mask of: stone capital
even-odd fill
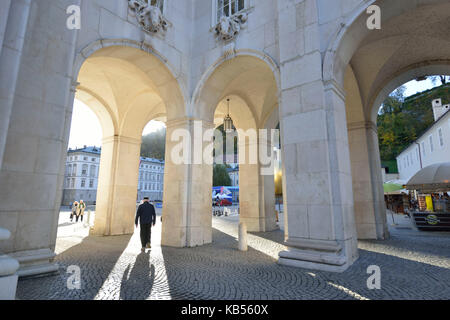
[[[371,121],[360,121],[362,122],[357,122],[349,123],[347,127],[348,127],[348,131],[352,131],[364,129],[367,130],[373,130],[377,135],[378,131],[377,124]]]

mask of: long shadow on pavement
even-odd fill
[[[93,300],[108,277],[130,241],[131,235],[125,236],[101,237],[91,236],[84,238],[82,242],[73,246],[57,255],[55,262],[59,263],[60,269],[59,274],[52,276],[19,280],[17,292],[17,299],[22,300]],[[67,283],[71,274],[66,272],[68,267],[74,265],[79,266],[81,271],[81,290],[68,290]]]

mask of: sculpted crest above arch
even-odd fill
[[[136,18],[139,24],[145,32],[152,34],[167,31],[169,24],[168,20],[164,17],[160,7],[153,5],[148,3],[143,0],[128,0],[128,6],[133,14]]]
[[[226,16],[222,16],[217,24],[214,29],[215,33],[221,40],[226,41],[230,41],[234,39],[238,35],[240,31],[242,26],[247,22],[248,18],[247,13],[241,13],[230,17]]]

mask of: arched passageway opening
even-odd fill
[[[381,8],[382,15],[381,30],[370,31],[366,26],[367,16],[364,11],[337,34],[334,42],[326,53],[324,65],[324,80],[334,84],[336,90],[345,93],[345,99],[338,100],[345,104],[353,186],[353,194],[356,228],[359,239],[384,239],[388,237],[386,215],[376,121],[380,105],[395,88],[405,82],[431,74],[448,74],[450,42],[446,31],[449,27],[448,16],[450,5],[447,1],[425,1],[420,3],[409,1],[389,1],[381,0],[372,2]]]
[[[268,62],[254,56],[243,54],[216,64],[211,73],[206,75],[201,87],[197,89],[197,94],[194,98],[195,104],[195,113],[208,122],[215,128],[224,124],[224,119],[228,114],[231,118],[236,131],[229,134],[238,139],[239,193],[240,221],[245,223],[249,231],[259,232],[277,229],[275,209],[274,184],[274,155],[270,132],[264,131],[267,120],[277,109],[278,103],[278,93],[276,75]],[[212,189],[212,177],[205,177],[204,182]],[[231,152],[231,157],[234,158],[234,143]]]
[[[151,120],[167,121],[176,119],[184,116],[184,98],[176,79],[161,59],[143,50],[127,46],[112,45],[99,48],[90,55],[82,64],[79,70],[76,98],[82,101],[96,113],[102,126],[103,135],[100,168],[98,182],[95,222],[90,234],[99,235],[113,235],[130,234],[134,232],[134,218],[139,186],[139,171],[142,164],[141,152],[142,134],[145,127]],[[159,172],[157,176],[161,180],[164,172]]]

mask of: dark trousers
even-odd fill
[[[140,229],[140,233],[141,243],[143,248],[147,246],[146,245],[150,243],[151,235],[151,224],[141,224]]]

